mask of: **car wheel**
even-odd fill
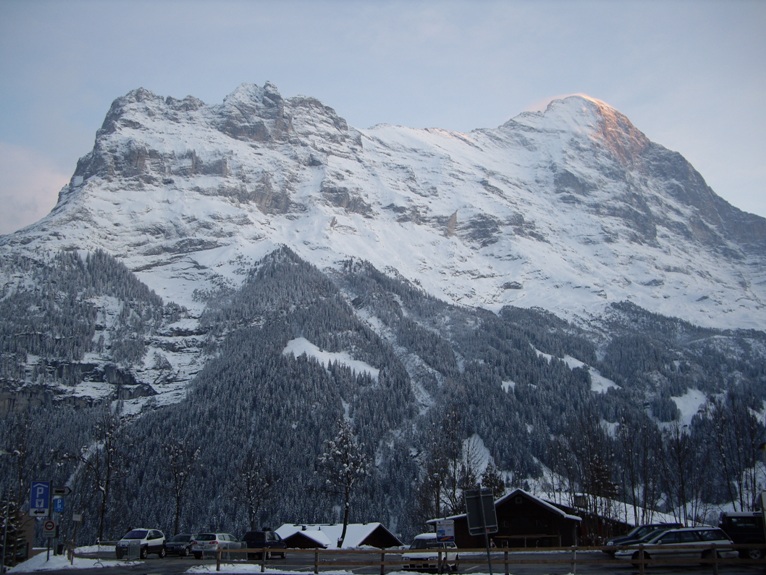
[[[764,549],[748,549],[744,551],[744,558],[752,560],[760,560],[764,558]]]
[[[146,559],[148,555],[148,547],[142,547],[140,550],[140,558],[142,559]]]
[[[161,558],[161,559],[166,557],[166,551],[165,547],[162,547],[158,553],[159,558]]]
[[[190,550],[188,547],[184,547],[180,554],[180,555],[184,557],[188,557],[190,554]]]
[[[198,560],[202,558],[202,553],[196,552],[194,554],[195,559],[199,559]]]

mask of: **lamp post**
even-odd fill
[[[2,554],[0,560],[0,573],[5,573],[6,569],[5,561],[6,559],[7,539],[10,507],[10,499],[8,486],[6,486],[4,491],[6,496],[3,533],[2,548]],[[18,451],[9,452],[0,448],[0,456],[9,455],[16,457],[20,454]]]
[[[6,501],[4,517],[3,542],[2,540],[2,557],[0,560],[0,573],[5,573],[5,563],[7,543],[7,535],[9,519],[9,501],[8,490],[6,487],[5,491]]]
[[[9,503],[8,488],[6,485],[4,491],[6,499],[4,518],[4,524],[2,546],[2,555],[0,561],[0,573],[5,573],[5,563],[7,543],[7,535],[9,519]],[[10,454],[4,450],[0,450],[0,455],[5,455]]]
[[[766,540],[766,491],[762,490],[759,495],[759,502],[761,511],[762,521],[764,533],[764,540]],[[764,464],[766,467],[766,441],[758,446],[758,450],[762,453],[764,460]]]

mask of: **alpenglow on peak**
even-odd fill
[[[451,302],[497,310],[507,305],[543,308],[570,319],[599,315],[613,302],[630,301],[651,311],[717,327],[757,327],[766,324],[766,288],[762,279],[766,244],[766,220],[739,211],[714,194],[699,173],[680,155],[652,142],[621,113],[595,98],[580,95],[554,100],[542,112],[524,112],[497,128],[462,133],[386,125],[356,130],[331,108],[311,97],[283,97],[272,83],[261,86],[243,83],[219,104],[209,105],[191,96],[179,100],[138,89],[114,101],[92,151],[82,158],[52,213],[33,226],[1,239],[1,244],[18,249],[100,249],[116,256],[162,297],[194,309],[202,305],[193,295],[222,285],[241,286],[246,268],[282,244],[321,269],[337,269],[350,259],[363,259],[419,286],[428,293]]]

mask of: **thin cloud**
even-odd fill
[[[0,234],[8,234],[37,221],[49,213],[56,203],[59,190],[67,183],[69,176],[58,168],[51,160],[30,149],[0,142],[0,205],[4,206],[0,214]]]

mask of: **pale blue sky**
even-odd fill
[[[552,97],[582,92],[615,106],[653,141],[680,152],[699,170],[716,193],[741,209],[766,216],[766,145],[766,1],[756,0],[454,0],[393,1],[307,0],[0,0],[0,204],[0,233],[9,233],[40,218],[53,208],[59,190],[73,173],[78,158],[88,153],[112,100],[140,86],[161,95],[182,98],[191,94],[213,105],[241,84],[273,82],[284,96],[315,96],[359,129],[382,123],[461,130],[494,127]]]

